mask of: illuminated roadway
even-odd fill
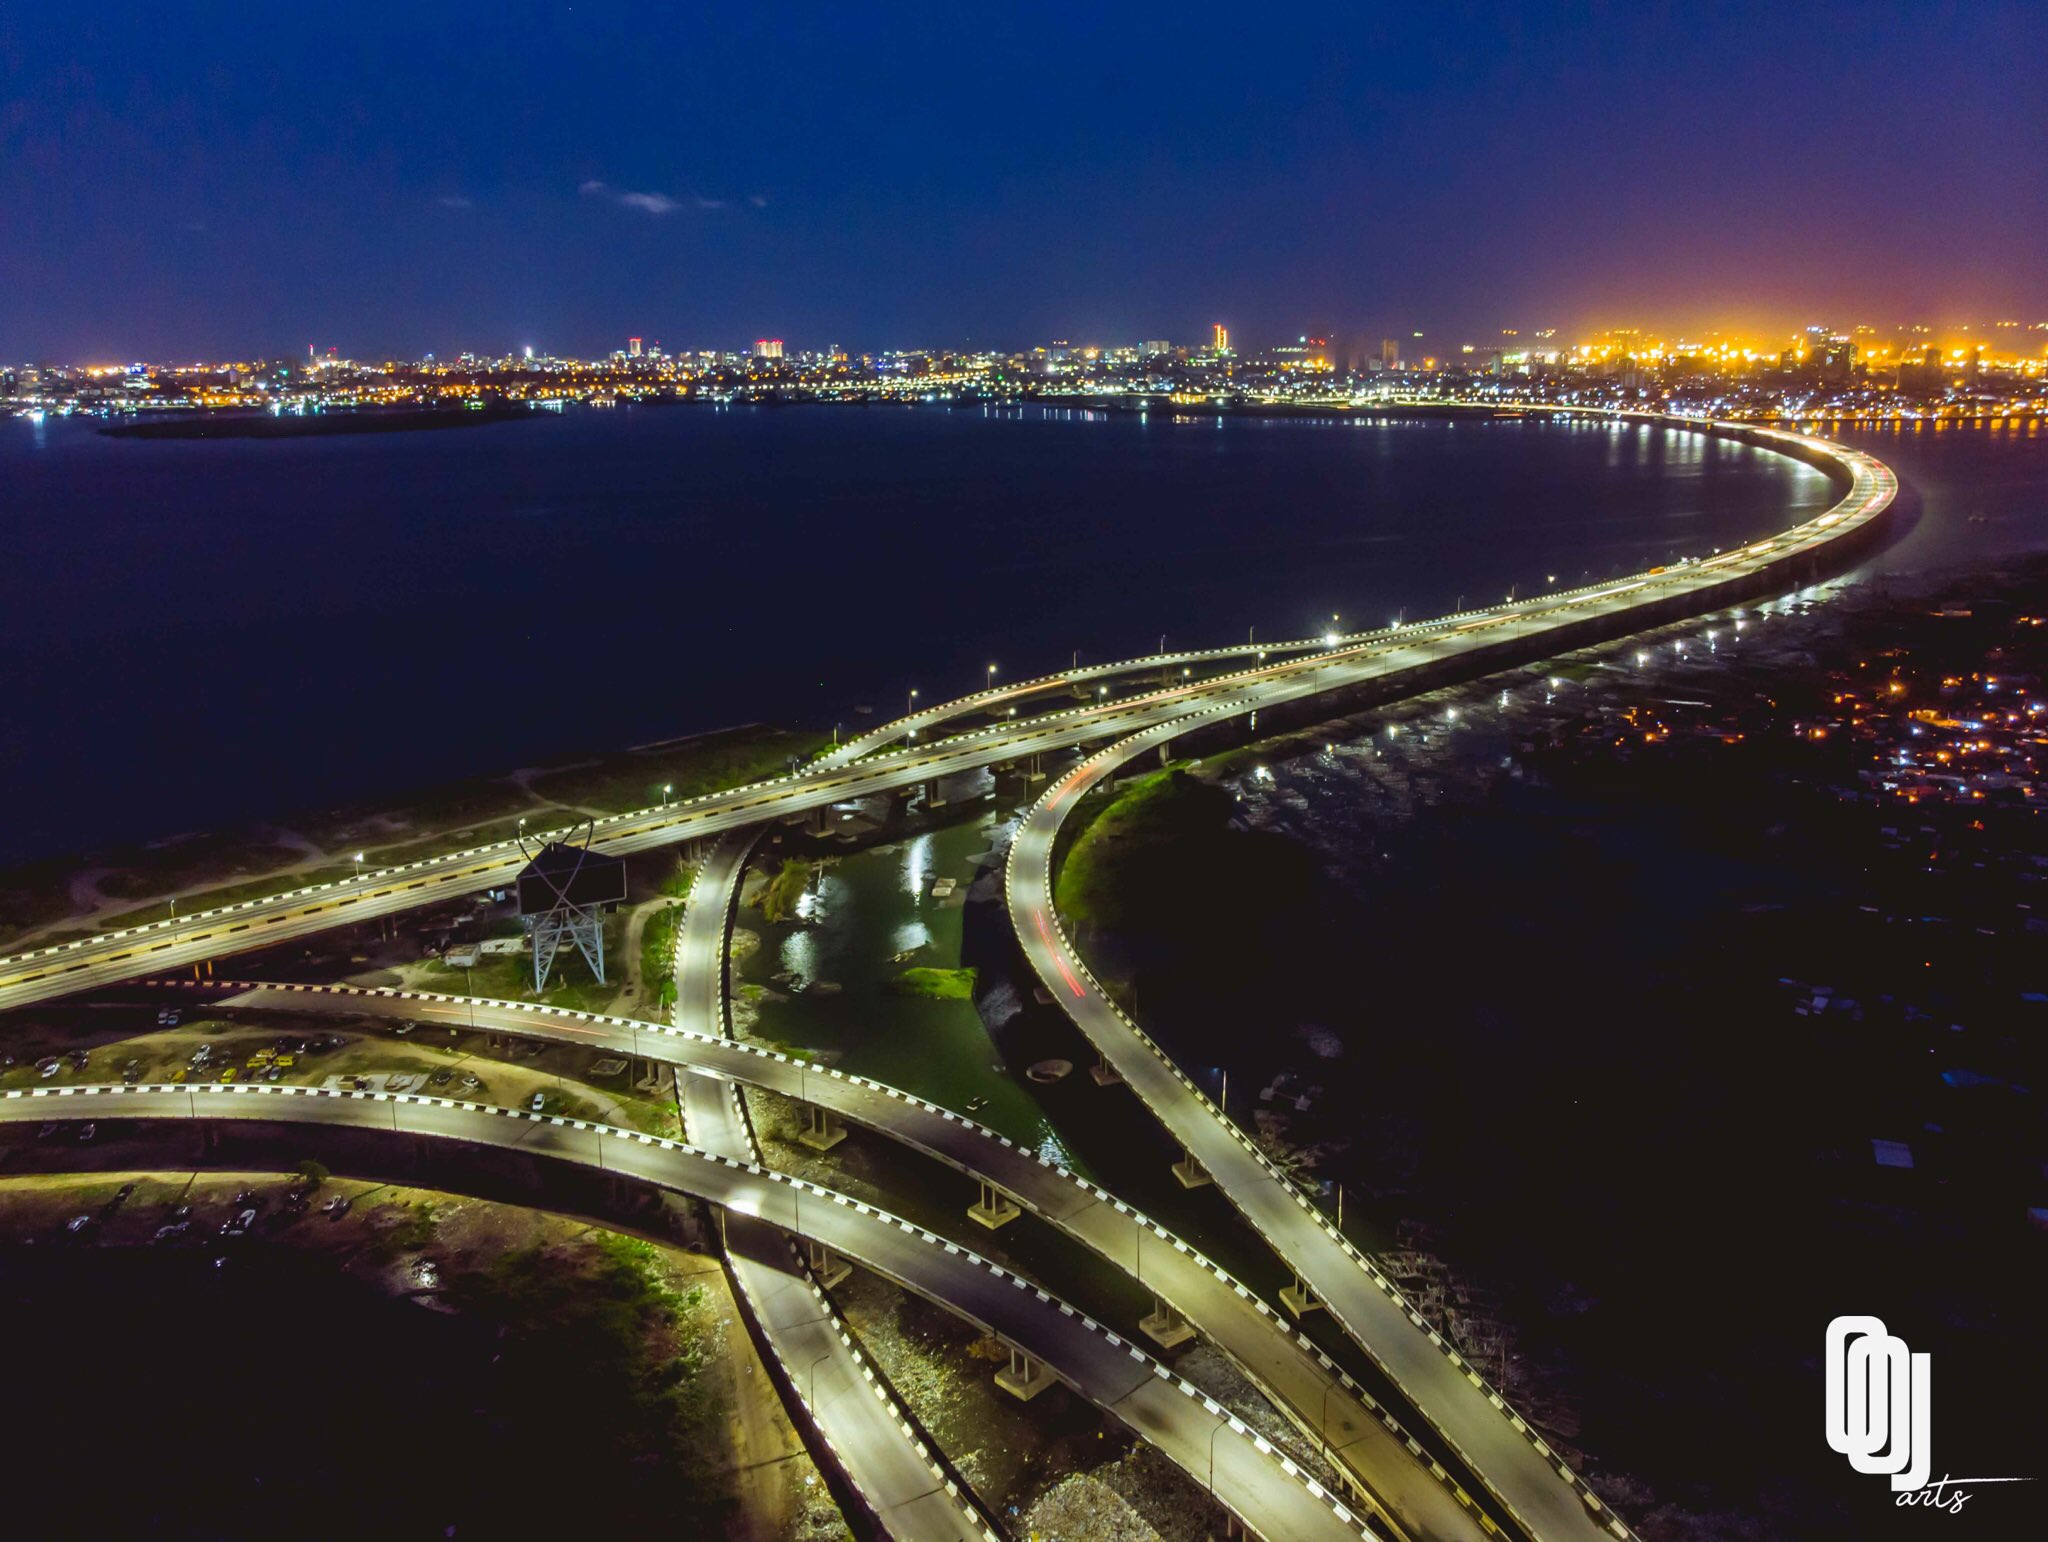
[[[0,1120],[197,1120],[332,1125],[436,1138],[563,1161],[689,1194],[823,1245],[954,1312],[1023,1351],[1162,1452],[1222,1505],[1270,1538],[1352,1540],[1366,1534],[1362,1522],[1248,1426],[1137,1347],[1016,1274],[911,1223],[817,1185],[662,1138],[591,1123],[434,1097],[274,1085],[189,1087],[146,1085],[41,1089],[0,1093]]]
[[[1062,1009],[1341,1326],[1374,1360],[1530,1536],[1544,1542],[1633,1535],[1479,1375],[1257,1150],[1104,993],[1066,937],[1052,902],[1052,858],[1060,826],[1088,791],[1136,758],[1201,724],[1210,710],[1140,732],[1059,777],[1029,813],[1014,836],[1006,871],[1006,899],[1014,928],[1036,973]],[[1704,610],[1751,559],[1781,564],[1877,518],[1895,497],[1896,481],[1882,464],[1854,452],[1836,451],[1851,477],[1850,493],[1827,512],[1783,537],[1678,570]],[[1451,637],[1543,629],[1578,619],[1547,603],[1505,607],[1451,628]],[[1324,667],[1338,677],[1385,667],[1402,649],[1339,649]],[[1656,586],[1663,575],[1647,575],[1600,587],[1595,599],[1614,601]]]
[[[1483,1533],[1448,1476],[1433,1475],[1389,1415],[1263,1302],[1197,1250],[1097,1185],[957,1113],[870,1079],[808,1065],[779,1052],[686,1030],[562,1009],[378,988],[210,982],[189,988],[208,997],[210,1010],[336,1015],[460,1026],[598,1048],[680,1067],[692,1144],[741,1160],[759,1160],[732,1103],[732,1083],[762,1087],[830,1111],[993,1186],[1152,1291],[1239,1365],[1337,1466],[1354,1477],[1402,1532],[1415,1539],[1472,1539]],[[693,901],[708,885],[700,875]]]
[[[873,1371],[793,1241],[756,1217],[729,1215],[721,1228],[727,1262],[769,1349],[781,1364],[787,1382],[842,1471],[895,1542],[971,1542],[996,1536],[948,1465]],[[759,1165],[760,1154],[733,1081],[679,1066],[672,1072],[688,1141],[721,1157]],[[721,838],[697,869],[671,963],[678,967],[691,916],[713,913],[721,940],[752,839],[739,831]],[[506,1026],[498,1018],[518,1015],[493,1013],[491,1026]]]
[[[1325,651],[1013,720],[851,759],[851,747],[804,770],[734,790],[598,820],[594,842],[601,851],[629,854],[825,807],[835,802],[910,788],[942,777],[1059,750],[1117,739],[1177,718],[1217,720],[1355,685],[1391,685],[1407,672],[1538,638],[1570,623],[1610,620],[1658,602],[1712,608],[1717,596],[1801,561],[1876,518],[1891,502],[1897,483],[1887,467],[1860,452],[1779,430],[1737,427],[1751,442],[1790,444],[1827,457],[1852,481],[1848,496],[1812,521],[1734,551],[1626,578],[1412,625],[1356,635]],[[524,862],[516,842],[499,842],[269,897],[0,958],[0,1010],[303,936],[335,925],[373,919],[507,882]]]
[[[1365,1262],[1320,1225],[1306,1201],[1285,1186],[1150,1046],[1099,994],[1059,935],[1042,868],[1060,819],[1078,793],[1139,753],[1205,725],[1351,686],[1397,687],[1420,667],[1458,661],[1468,670],[1483,668],[1489,653],[1541,644],[1573,624],[1707,610],[1777,576],[1882,514],[1897,490],[1889,469],[1857,452],[1776,430],[1741,429],[1750,442],[1795,444],[1830,460],[1851,481],[1848,495],[1816,519],[1738,550],[1622,579],[1423,623],[1340,639],[1321,652],[1099,702],[996,723],[933,742],[866,754],[915,724],[888,725],[798,773],[678,805],[613,816],[597,824],[599,848],[624,854],[804,813],[837,801],[898,790],[993,764],[1116,739],[1117,747],[1057,782],[1020,833],[1009,871],[1011,912],[1035,967],[1097,1044],[1266,1237],[1534,1537],[1627,1533],[1568,1473],[1553,1475],[1546,1455],[1510,1411],[1493,1412],[1477,1374],[1455,1363]],[[0,1009],[292,938],[338,924],[378,917],[506,881],[522,861],[515,844],[499,843],[273,897],[0,959]],[[1001,692],[935,709],[931,721],[992,706]],[[1155,660],[1094,668],[1104,674],[1164,667]],[[1029,681],[1008,691],[1022,695],[1051,685]]]

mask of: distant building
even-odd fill
[[[643,338],[635,336],[628,339],[628,356],[632,358],[639,358],[643,356]]]
[[[1173,351],[1171,342],[1161,340],[1143,342],[1140,346],[1139,352],[1142,357],[1149,357],[1169,354]]]
[[[755,341],[753,352],[755,358],[767,360],[781,360],[784,355],[784,345],[781,339],[770,340],[764,339]]]
[[[1227,327],[1220,323],[1213,326],[1213,348],[1216,353],[1221,354],[1229,352],[1230,346],[1230,339]]]
[[[1381,368],[1387,370],[1394,370],[1400,368],[1401,356],[1399,340],[1388,338],[1381,339],[1379,359]]]

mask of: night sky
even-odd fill
[[[1502,329],[2048,319],[2048,20],[2038,4],[1493,7],[1441,6],[623,6],[608,4],[154,4],[0,7],[0,360],[252,357],[334,346],[357,357],[518,349],[594,354],[638,333],[672,347],[739,347],[764,334],[800,347],[1192,341],[1222,320],[1246,343],[1318,328],[1484,342]]]

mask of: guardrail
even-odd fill
[[[446,1136],[430,1128],[404,1129],[399,1115],[407,1108],[434,1108],[475,1116],[586,1132],[598,1138],[596,1167],[606,1172],[602,1144],[606,1139],[652,1148],[732,1170],[888,1226],[1031,1297],[1126,1356],[1150,1376],[1175,1389],[1246,1440],[1339,1521],[1370,1542],[1379,1542],[1365,1522],[1286,1454],[1195,1385],[1133,1343],[1021,1275],[908,1220],[805,1179],[663,1137],[591,1121],[422,1094],[358,1091],[275,1084],[208,1084],[197,1088],[173,1083],[0,1090],[0,1109],[21,1104],[23,1119],[46,1112],[35,1105],[50,1104],[49,1118],[219,1119],[264,1121],[263,1101],[289,1099],[390,1107],[393,1132]],[[158,1096],[186,1101],[185,1113],[123,1112],[120,1104]],[[998,1327],[955,1301],[936,1302],[994,1336],[1008,1338]],[[584,1161],[565,1152],[529,1152],[551,1160]],[[922,1294],[919,1285],[898,1277],[895,1283]],[[200,1102],[243,1106],[200,1110]],[[872,1261],[863,1260],[878,1273],[895,1278]],[[711,1197],[680,1183],[683,1191]],[[1068,1378],[1047,1361],[1047,1369]],[[354,1128],[382,1128],[359,1123]]]

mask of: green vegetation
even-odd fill
[[[913,967],[904,971],[890,982],[890,989],[896,994],[934,1000],[971,1000],[977,973],[974,968],[959,968]]]
[[[1161,1018],[1183,1014],[1203,1021],[1271,1017],[1284,1000],[1319,981],[1330,958],[1344,956],[1340,941],[1327,935],[1342,907],[1307,849],[1283,837],[1232,828],[1230,793],[1174,767],[1139,778],[1076,820],[1084,820],[1055,873],[1055,903],[1106,982],[1127,998],[1138,994]]]
[[[625,1491],[590,1491],[585,1522],[597,1525],[654,1515],[686,1535],[725,1535],[733,1518],[732,1479],[715,1465],[729,1412],[727,1396],[710,1370],[720,1320],[716,1302],[704,1287],[673,1277],[671,1260],[645,1241],[599,1232],[575,1248],[528,1247],[449,1281],[448,1294],[459,1309],[502,1324],[502,1358],[495,1369],[505,1407],[574,1409],[574,1417],[511,1425],[505,1432],[505,1471],[631,1472]]]
[[[180,911],[188,913],[277,894],[351,875],[353,851],[365,851],[367,868],[389,867],[511,837],[521,825],[534,832],[576,822],[584,811],[621,812],[716,792],[783,773],[791,759],[808,760],[829,744],[830,737],[755,724],[535,774],[526,787],[507,777],[480,778],[421,791],[391,805],[336,810],[295,820],[294,831],[306,844],[256,829],[210,832],[63,861],[45,861],[0,873],[0,941],[59,924],[72,913],[71,879],[89,861],[99,865],[98,889],[111,899],[136,901],[134,907],[96,919],[75,935],[166,918],[170,894],[181,894]],[[285,870],[312,861],[302,872]]]
[[[792,757],[808,761],[830,737],[755,724],[675,741],[592,764],[543,773],[530,780],[534,794],[572,806],[618,812],[688,799],[782,774]]]
[[[678,856],[670,871],[659,884],[658,891],[663,896],[680,900],[687,898],[692,891],[698,868]]]
[[[1221,825],[1218,804],[1228,804],[1224,794],[1193,779],[1177,765],[1140,778],[1105,799],[1096,799],[1070,820],[1065,852],[1056,874],[1055,903],[1068,922],[1115,926],[1156,896],[1154,878],[1167,876],[1159,869],[1170,869],[1201,884],[1206,876],[1184,861],[1186,844],[1213,834]]]
[[[779,922],[791,914],[808,885],[813,870],[810,863],[790,857],[784,860],[781,870],[771,879],[759,897],[758,905],[764,920],[771,924]]]
[[[685,912],[681,903],[670,903],[653,912],[644,926],[642,935],[640,980],[643,993],[665,1011],[675,1001],[676,985],[673,971],[675,937]]]
[[[307,1188],[318,1189],[326,1183],[331,1176],[331,1171],[323,1164],[311,1158],[299,1163],[296,1170]]]
[[[409,988],[481,998],[535,1002],[571,1010],[601,1012],[607,1010],[617,986],[597,984],[578,950],[565,943],[556,958],[546,990],[536,993],[532,987],[533,960],[530,952],[483,955],[471,969],[453,968],[436,959],[409,971]],[[612,963],[618,958],[624,931],[624,915],[616,912],[604,918],[604,943],[608,972],[617,975]]]

